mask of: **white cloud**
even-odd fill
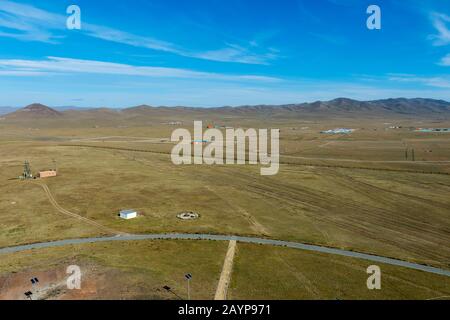
[[[9,76],[26,77],[35,76],[46,75],[49,73],[36,71],[16,70],[1,70],[0,68],[0,77],[3,76]]]
[[[248,64],[267,64],[271,61],[276,59],[278,56],[270,48],[268,53],[259,54],[251,53],[248,49],[238,45],[232,44],[226,44],[225,48],[203,52],[197,52],[188,50],[180,47],[172,43],[159,40],[148,37],[143,37],[114,29],[85,23],[83,26],[83,30],[90,36],[104,40],[125,44],[137,47],[142,47],[150,49],[168,52],[182,56],[207,60],[223,62],[232,62]]]
[[[237,62],[251,64],[268,64],[272,60],[276,59],[278,56],[273,50],[269,49],[270,52],[263,54],[259,55],[253,54],[247,49],[241,46],[233,44],[227,44],[227,47],[222,49],[205,52],[203,53],[195,54],[195,57],[204,59],[209,60],[225,62]],[[250,46],[254,47],[254,43],[253,46],[250,42]]]
[[[439,33],[430,37],[434,41],[434,45],[439,46],[450,44],[450,30],[448,26],[446,25],[450,23],[450,16],[440,13],[432,13],[431,16],[432,21],[433,25],[438,32]]]
[[[253,75],[231,75],[215,73],[194,71],[186,69],[144,66],[136,66],[125,64],[107,62],[90,60],[85,60],[57,57],[48,57],[44,60],[0,59],[0,76],[10,74],[27,76],[32,75],[39,75],[43,73],[60,74],[77,74],[81,73],[86,74],[121,75],[148,77],[169,78],[208,79],[230,81],[242,81],[273,82],[280,81],[280,79],[269,77]]]
[[[177,48],[174,44],[149,37],[145,37],[132,34],[122,31],[102,26],[98,26],[93,24],[84,23],[82,28],[84,32],[88,35],[92,37],[108,41],[110,41],[130,45],[130,46],[141,47],[156,50],[169,52],[179,54],[183,53],[181,49]]]
[[[388,75],[388,80],[392,81],[410,83],[417,83],[432,87],[439,88],[450,88],[450,78],[448,77],[439,77],[441,76],[427,77],[414,75],[400,74],[392,74]]]
[[[450,66],[450,54],[448,54],[444,57],[443,57],[440,63],[440,65],[445,66]]]
[[[170,42],[164,41],[150,37],[137,35],[120,30],[103,26],[83,22],[81,32],[88,36],[95,38],[127,45],[172,53],[181,56],[223,62],[232,62],[248,64],[267,64],[271,61],[279,57],[270,50],[264,53],[254,53],[249,51],[249,49],[234,45],[228,44],[223,48],[201,52],[189,50]],[[7,0],[0,0],[0,37],[9,37],[24,41],[36,41],[50,43],[55,43],[63,36],[54,34],[55,31],[60,33],[66,29],[66,16],[51,13],[29,5],[21,4]]]
[[[63,16],[50,13],[31,6],[4,0],[0,2],[0,29],[0,36],[14,38],[25,41],[36,41],[54,43],[58,37],[53,35],[49,30],[52,29],[61,29],[60,25],[64,27],[66,18]]]

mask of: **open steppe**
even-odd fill
[[[379,255],[450,270],[450,133],[424,133],[413,130],[419,127],[450,127],[450,120],[443,116],[433,118],[394,116],[331,117],[306,115],[302,117],[255,117],[251,115],[225,116],[209,113],[165,113],[122,119],[111,111],[99,110],[93,113],[69,111],[70,116],[28,119],[4,118],[0,123],[0,247],[4,247],[63,239],[110,235],[114,232],[134,234],[179,232],[190,233],[240,235],[301,242]],[[228,298],[325,299],[372,299],[411,298],[426,299],[449,295],[450,281],[448,277],[383,265],[383,290],[367,291],[365,270],[371,263],[361,260],[276,247],[238,244]],[[97,283],[100,294],[56,295],[61,298],[177,298],[157,290],[167,283],[177,291],[184,293],[183,272],[192,272],[198,280],[194,298],[213,298],[226,250],[227,243],[179,241],[145,242],[95,244],[38,250],[1,256],[0,279],[7,279],[14,272],[28,277],[30,270],[50,271],[75,261],[100,276],[112,275],[119,285],[131,278],[136,285],[130,294],[111,291],[106,283]],[[170,152],[174,144],[169,141],[172,131],[179,127],[192,130],[194,120],[203,120],[205,124],[249,128],[280,128],[280,172],[274,176],[260,176],[259,165],[191,165],[175,166],[170,159]],[[34,172],[52,167],[55,159],[59,175],[54,178],[23,181],[16,178],[22,173],[24,160],[29,161]],[[135,208],[140,214],[137,219],[125,221],[118,218],[119,209]],[[356,131],[347,135],[327,135],[319,132],[339,127],[352,128]],[[181,221],[176,215],[183,211],[192,211],[200,213],[199,220]],[[263,279],[264,272],[272,273],[270,283]],[[43,183],[48,189],[53,202],[43,188]],[[64,211],[86,219],[71,216]]]

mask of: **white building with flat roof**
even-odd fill
[[[137,211],[135,210],[121,210],[119,215],[120,217],[120,218],[128,220],[128,219],[132,219],[137,217]]]

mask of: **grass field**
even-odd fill
[[[194,276],[191,285],[191,299],[213,299],[227,246],[225,242],[197,241],[131,241],[71,246],[10,254],[0,260],[0,298],[25,298],[23,292],[30,289],[29,278],[34,277],[41,279],[39,290],[44,291],[46,299],[187,299],[187,291],[184,274],[189,272]],[[238,244],[231,284],[228,293],[228,299],[418,299],[435,299],[450,296],[450,280],[446,277],[380,264],[382,275],[382,290],[368,290],[366,285],[367,277],[366,269],[372,263],[361,260],[307,252],[292,249],[244,244]],[[79,265],[82,273],[81,290],[67,290],[65,286],[68,276],[64,270],[70,265]],[[163,286],[169,286],[174,293],[164,291]]]
[[[450,299],[450,280],[446,277],[426,274],[422,272],[378,264],[381,270],[381,290],[368,290],[366,284],[368,275],[366,270],[372,263],[356,259],[332,256],[324,254],[312,253],[292,249],[240,244],[229,294],[230,299],[246,299],[250,296],[254,299],[326,299],[330,300],[363,299],[385,300],[390,299],[434,299],[443,298]]]
[[[450,266],[450,134],[420,134],[407,129],[390,130],[380,121],[278,121],[268,126],[281,128],[281,165],[279,175],[266,177],[260,175],[258,166],[176,166],[171,163],[169,153],[173,145],[166,141],[174,127],[155,124],[145,127],[77,127],[72,123],[68,128],[39,126],[0,126],[0,247],[59,239],[107,235],[105,230],[63,214],[52,206],[39,183],[45,183],[60,206],[68,211],[115,230],[128,233],[179,232],[248,235],[311,243],[375,254],[446,268]],[[33,171],[50,168],[55,158],[58,168],[58,177],[40,181],[21,181],[14,178],[21,174],[24,160],[30,161]],[[402,280],[398,280],[386,294],[386,298],[395,297],[395,287],[405,286],[398,297],[426,298],[445,291],[436,286],[416,295]],[[346,136],[327,136],[318,132],[335,127],[358,127],[354,134]],[[232,291],[232,297],[260,297],[260,289],[255,282],[255,289],[245,288]],[[134,208],[141,213],[137,219],[125,221],[118,218],[119,209]],[[200,220],[182,221],[176,218],[177,213],[188,210],[199,212]],[[303,298],[302,293],[283,286],[272,295]],[[283,251],[281,265],[289,269],[282,260],[293,259],[288,263],[296,266],[302,254]],[[332,289],[318,283],[318,291],[323,298],[334,298]],[[246,274],[246,245],[238,257],[242,274]],[[414,148],[417,161],[405,160],[405,148]],[[409,121],[400,123],[405,126],[431,126],[431,123],[417,123]],[[349,289],[342,289],[337,298],[351,298]],[[345,261],[355,270],[363,268],[360,263]],[[321,263],[319,256],[310,259],[312,265]],[[238,274],[233,286],[243,286]],[[265,125],[246,121],[241,126]],[[167,255],[175,258],[176,253],[169,249]],[[273,258],[261,261],[261,268]],[[258,255],[261,249],[256,248],[251,251]],[[221,265],[222,252],[216,263]],[[421,275],[424,280],[433,276]],[[339,279],[346,274],[336,274]]]
[[[7,294],[24,299],[23,292],[30,289],[29,277],[37,277],[41,279],[40,284],[42,289],[61,283],[60,292],[49,298],[84,299],[187,299],[186,281],[183,276],[188,273],[195,275],[191,285],[192,299],[212,299],[219,279],[223,260],[226,250],[226,244],[218,242],[141,241],[135,242],[107,243],[71,246],[18,253],[3,257],[0,261],[0,300]],[[67,290],[66,283],[68,276],[65,271],[69,265],[79,265],[82,274],[81,283],[81,290]],[[165,291],[163,286],[168,286],[172,289],[173,293]],[[19,278],[19,281],[12,281],[11,277]]]

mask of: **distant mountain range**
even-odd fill
[[[344,98],[338,98],[330,101],[319,101],[311,103],[292,104],[276,106],[268,105],[246,106],[237,107],[236,109],[242,112],[259,111],[278,111],[282,110],[288,112],[315,113],[330,113],[334,114],[339,113],[357,113],[380,114],[380,115],[387,114],[418,115],[450,113],[450,102],[440,100],[416,98],[412,99],[401,98],[369,101],[361,101]]]
[[[54,110],[62,112],[62,111],[75,110],[85,110],[90,108],[77,107],[75,106],[59,106],[57,107],[52,107]],[[4,106],[0,106],[0,116],[15,112],[16,111],[22,108],[18,107],[14,107]]]
[[[439,116],[450,117],[450,102],[439,100],[418,98],[412,99],[400,98],[369,101],[361,101],[344,98],[339,98],[329,101],[319,101],[311,103],[307,103],[280,105],[261,105],[230,107],[229,106],[212,108],[176,107],[155,107],[144,105],[121,109],[104,108],[50,107],[37,103],[35,103],[18,110],[8,107],[0,109],[4,111],[11,111],[1,116],[6,119],[17,120],[40,119],[92,119],[101,118],[115,120],[125,119],[170,118],[181,116],[197,117],[212,116],[219,117],[223,116],[238,117],[246,116],[255,117],[295,118],[303,115],[334,116],[359,116],[363,115],[374,116],[428,116],[432,117]]]
[[[19,109],[14,107],[0,106],[0,116],[10,113],[14,112],[15,111]]]
[[[62,117],[63,115],[62,113],[54,109],[44,105],[37,103],[29,105],[24,108],[20,109],[6,115],[5,114],[5,118],[21,118],[25,119],[30,118],[47,118]]]

